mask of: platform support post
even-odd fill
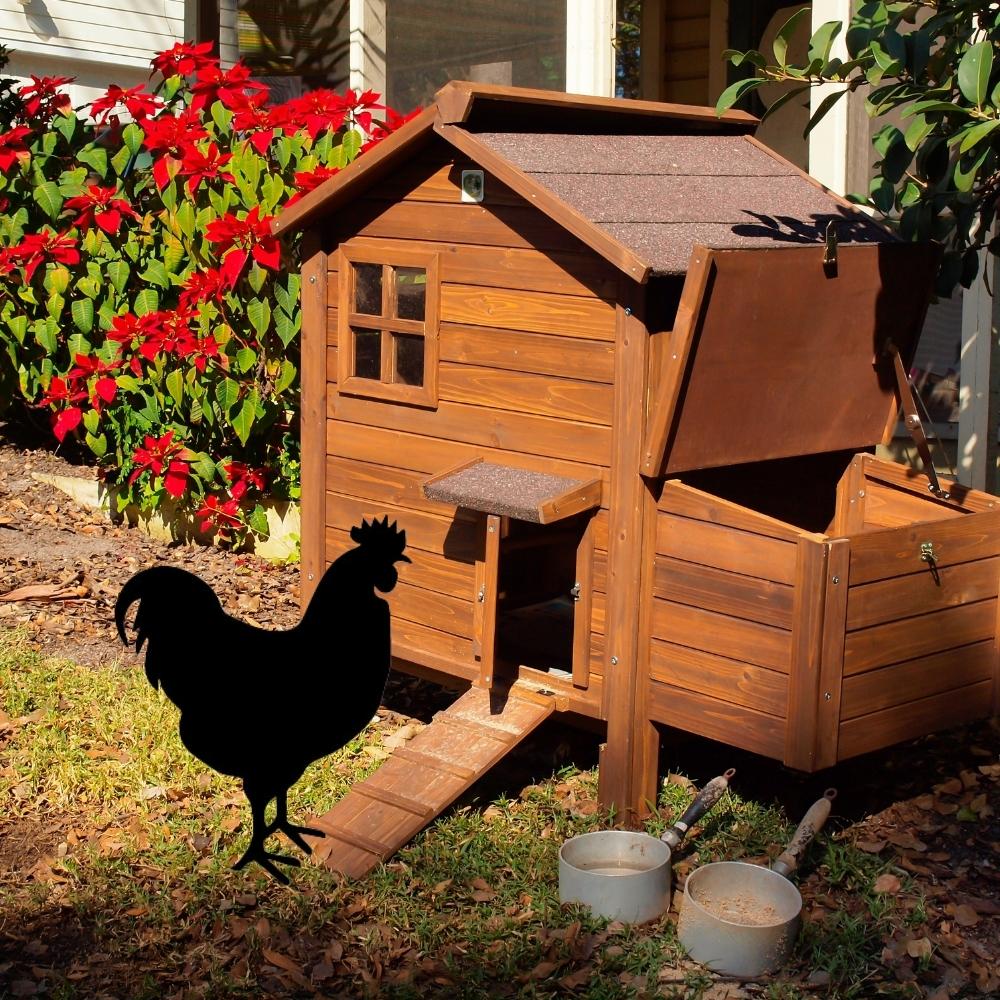
[[[649,597],[643,589],[644,563],[653,550],[643,550],[650,507],[650,492],[639,473],[645,416],[648,340],[643,314],[644,288],[628,280],[621,281],[617,310],[611,489],[609,505],[609,541],[606,638],[604,670],[604,712],[607,723],[607,744],[600,761],[599,798],[603,807],[613,809],[628,824],[635,824],[644,812],[651,787],[655,798],[656,770],[655,730],[646,718],[638,718],[646,689],[646,643],[640,635],[640,610]]]

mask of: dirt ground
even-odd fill
[[[926,996],[941,1000],[970,989],[982,996],[1000,997],[1000,728],[992,721],[941,734],[852,761],[821,775],[800,776],[764,759],[692,737],[665,736],[663,769],[683,772],[699,783],[730,766],[738,767],[740,794],[781,803],[793,817],[831,783],[840,787],[833,827],[867,851],[895,857],[897,865],[912,876],[926,900],[927,920],[921,935],[902,931],[886,944],[882,960],[900,981],[921,980]],[[152,564],[172,564],[195,572],[213,586],[229,612],[269,629],[293,625],[299,614],[298,568],[208,548],[163,544],[133,530],[110,525],[104,514],[88,510],[33,478],[33,473],[52,471],[86,476],[94,473],[6,438],[0,424],[0,629],[24,627],[39,651],[99,667],[129,658],[113,629],[112,608],[119,589],[133,573]],[[4,868],[39,857],[61,836],[58,817],[46,827],[14,828],[0,817]],[[408,683],[390,688],[390,710],[426,717],[449,698]],[[525,756],[516,756],[487,779],[501,789],[530,781],[530,743]],[[583,767],[593,766],[596,741],[592,734],[577,740],[556,734]],[[837,908],[836,894],[816,893],[815,876],[807,876],[802,885],[808,907]],[[3,595],[20,587],[43,587],[50,599],[3,601]],[[552,741],[553,729],[541,730],[539,739]],[[882,891],[899,891],[889,879]]]

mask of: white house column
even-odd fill
[[[847,195],[848,177],[849,101],[846,97],[841,99],[811,132],[809,138],[809,173],[837,194]],[[852,0],[812,0],[811,29],[813,33],[823,22],[840,20],[845,28],[834,42],[831,54],[846,60],[848,56],[844,39],[851,16]],[[810,114],[815,113],[822,101],[831,93],[844,88],[839,84],[823,84],[810,91]]]
[[[356,90],[373,90],[380,94],[385,94],[386,86],[386,0],[350,0],[350,86]]]
[[[609,97],[614,96],[615,47],[615,0],[567,0],[566,67],[566,92]]]
[[[959,426],[957,470],[959,480],[965,485],[980,489],[994,489],[993,477],[987,477],[988,462],[995,452],[989,447],[990,407],[990,354],[995,335],[994,299],[988,291],[980,274],[973,286],[963,292],[959,409]],[[991,287],[995,287],[997,272],[994,259],[984,251],[981,255],[980,267],[988,271]],[[998,432],[994,425],[993,434]]]

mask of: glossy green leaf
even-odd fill
[[[229,412],[232,408],[239,401],[240,395],[239,384],[234,380],[230,378],[226,378],[216,386],[215,393],[215,397],[224,415],[228,416]]]
[[[279,396],[293,384],[297,374],[297,370],[294,364],[285,358],[282,362],[279,374],[274,386],[274,393]]]
[[[716,114],[720,115],[731,108],[743,97],[767,82],[764,78],[752,78],[738,81],[726,88],[720,96],[716,104]]]
[[[806,18],[810,16],[811,11],[810,7],[803,7],[790,16],[778,31],[773,44],[773,52],[776,64],[780,66],[786,65],[787,48],[790,40],[799,24]]]
[[[959,151],[962,155],[996,130],[1000,125],[1000,119],[992,119],[974,126],[961,134],[961,141],[959,145]]]
[[[95,456],[100,458],[106,454],[108,447],[107,435],[103,434],[96,436],[89,432],[85,434],[85,441]]]
[[[32,194],[34,200],[50,219],[55,220],[61,213],[64,199],[56,183],[49,181],[35,187]]]
[[[247,520],[250,527],[258,536],[266,537],[269,535],[269,527],[266,512],[259,503],[254,508]]]
[[[119,293],[123,291],[127,284],[131,270],[128,264],[123,261],[119,260],[110,262],[107,266],[106,271],[107,275],[113,286]]]
[[[103,148],[95,146],[90,146],[77,151],[75,155],[77,161],[93,170],[102,179],[106,176],[108,169],[108,156],[107,151]]]
[[[184,380],[182,371],[178,369],[173,369],[167,376],[165,380],[167,391],[174,402],[178,406],[182,403],[184,396]]]
[[[252,370],[257,363],[258,359],[257,353],[251,347],[243,347],[236,354],[236,362],[238,369],[241,374],[245,374]]]
[[[256,409],[257,405],[256,390],[254,390],[244,400],[242,405],[232,422],[232,426],[241,444],[245,445],[249,437],[256,419]]]
[[[93,328],[94,322],[94,307],[93,302],[89,299],[82,299],[73,301],[71,308],[71,313],[74,324],[79,331],[83,333],[90,333]]]
[[[246,308],[247,317],[259,337],[263,337],[269,328],[271,319],[271,308],[267,300],[255,297],[248,302]]]
[[[142,316],[155,311],[159,308],[159,294],[153,289],[146,288],[139,292],[136,296],[133,305],[133,310],[136,316]]]
[[[972,45],[965,52],[959,64],[958,73],[958,85],[963,96],[971,103],[978,107],[982,106],[989,91],[989,82],[993,64],[993,42],[983,41]]]

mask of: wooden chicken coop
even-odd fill
[[[406,531],[411,564],[390,596],[394,664],[401,670],[472,686],[461,699],[318,822],[331,834],[321,849],[332,866],[357,875],[390,854],[553,710],[602,721],[608,729],[600,767],[601,798],[635,816],[655,797],[661,726],[687,730],[809,770],[995,711],[998,703],[997,607],[1000,519],[995,498],[948,483],[931,493],[926,474],[874,459],[871,451],[893,431],[938,258],[934,248],[904,243],[753,139],[755,120],[745,114],[452,82],[430,108],[277,218],[275,232],[303,231],[303,575],[305,598],[328,563],[352,545],[348,530],[362,519],[387,514]]]

